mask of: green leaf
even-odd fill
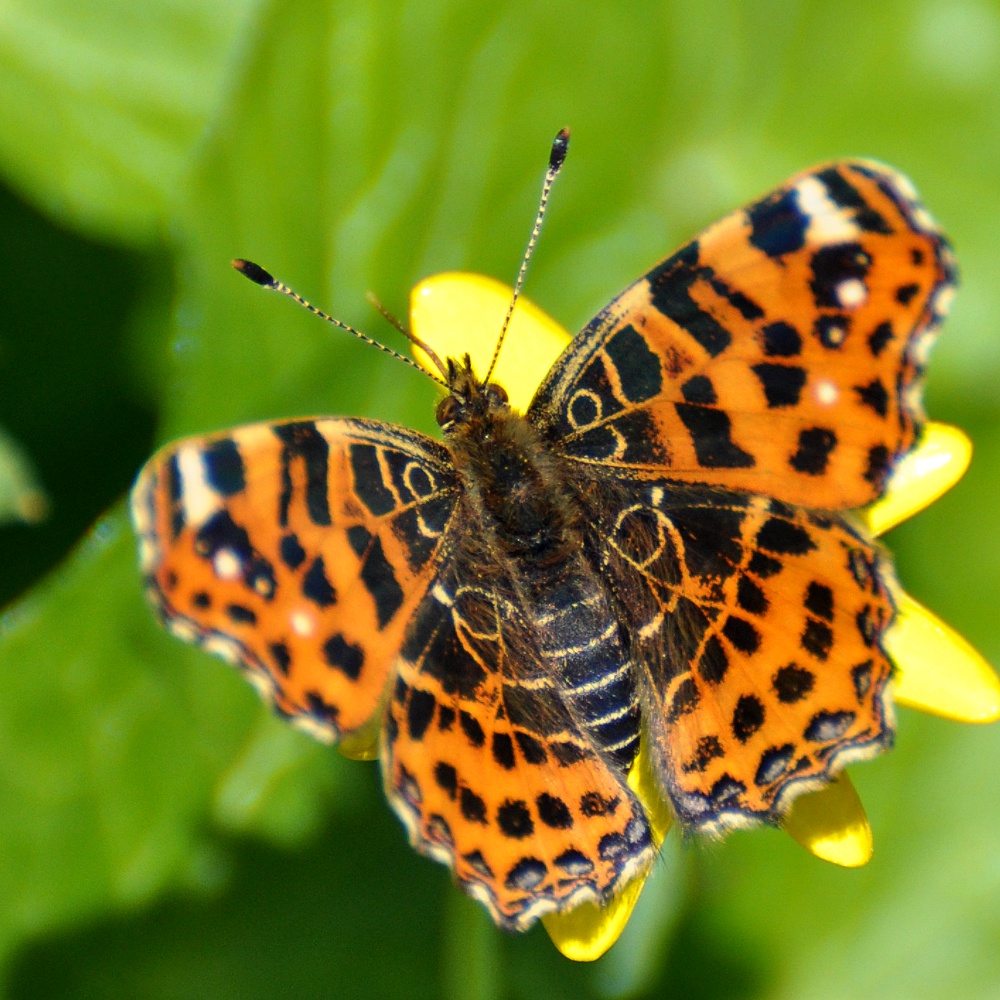
[[[252,0],[213,0],[198,4],[183,0],[148,0],[142,3],[106,0],[78,4],[64,0],[35,0],[0,7],[0,144],[0,161],[4,174],[39,205],[65,221],[117,240],[149,242],[162,228],[198,140],[225,96],[233,59],[250,26],[258,4]]]

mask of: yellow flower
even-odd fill
[[[883,641],[897,672],[892,683],[895,703],[966,722],[990,722],[1000,718],[1000,680],[986,661],[965,640],[899,588],[893,587],[897,614]],[[472,274],[444,273],[420,282],[411,295],[411,323],[414,333],[443,357],[471,354],[475,371],[486,372],[512,293],[510,288],[494,279]],[[883,498],[856,514],[868,530],[876,537],[928,506],[957,482],[968,468],[972,445],[962,432],[945,424],[927,423],[920,443],[896,468]],[[824,789],[797,797],[784,820],[784,830],[818,858],[846,867],[864,866],[872,855],[872,834],[862,804],[845,772]],[[516,307],[505,345],[492,377],[507,390],[512,405],[523,413],[542,379],[568,343],[571,336],[534,304],[522,298]],[[603,908],[587,903],[569,912],[541,918],[556,947],[571,960],[596,960],[614,944],[627,922],[643,887],[644,877],[625,886],[620,894]],[[647,809],[657,844],[661,844],[671,824],[671,812],[659,795],[641,751],[628,780]],[[437,371],[419,349],[416,358],[431,371]]]

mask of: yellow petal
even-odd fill
[[[433,276],[419,283],[411,293],[410,315],[413,333],[428,344],[442,359],[470,354],[477,374],[485,377],[512,297],[512,289],[497,280],[477,274],[452,272]],[[493,378],[507,390],[512,407],[522,412],[526,410],[537,387],[570,340],[570,334],[538,307],[522,296],[518,301]],[[418,348],[413,352],[419,363],[430,371],[437,373],[425,353]]]
[[[784,830],[805,848],[819,858],[844,867],[859,867],[867,864],[873,853],[873,837],[863,806],[847,774],[842,772],[832,783],[815,792],[804,794],[795,799],[783,823]]]
[[[882,534],[927,507],[958,482],[970,464],[972,451],[971,441],[960,429],[945,424],[928,422],[924,427],[919,444],[899,462],[888,482],[886,495],[859,513],[874,536]]]
[[[894,699],[898,703],[960,721],[983,723],[1000,719],[1000,679],[989,664],[965,639],[903,591],[897,590],[894,595],[898,611],[883,641],[885,649],[899,671],[894,680]]]
[[[644,873],[631,881],[608,903],[602,907],[592,903],[585,903],[568,912],[542,916],[542,923],[556,947],[566,957],[575,961],[593,961],[600,957],[615,943],[627,924],[640,895],[648,873]],[[660,847],[672,822],[672,815],[659,794],[644,748],[645,738],[629,774],[628,783],[646,810],[656,851]]]

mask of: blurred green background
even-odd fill
[[[376,766],[351,763],[273,720],[232,669],[160,633],[144,604],[122,500],[137,469],[158,442],[246,421],[318,413],[365,414],[430,429],[433,387],[420,377],[246,283],[228,268],[232,256],[254,257],[342,319],[402,346],[364,299],[370,289],[403,316],[412,284],[441,269],[473,269],[512,281],[529,228],[550,139],[566,123],[574,142],[527,285],[528,295],[574,330],[635,276],[710,221],[811,163],[848,154],[880,158],[909,173],[955,243],[964,281],[930,369],[928,412],[969,431],[978,449],[969,475],[948,497],[890,537],[904,585],[999,663],[1000,457],[1000,3],[984,0],[545,3],[349,0],[34,0],[0,5],[0,425],[31,461],[52,505],[45,523],[0,526],[0,971],[5,996],[183,998],[416,997],[955,998],[995,997],[1000,981],[1000,733],[901,711],[896,751],[852,771],[877,837],[874,861],[860,872],[825,866],[776,830],[736,834],[719,845],[669,843],[625,938],[596,966],[576,966],[559,957],[540,928],[518,939],[495,932],[484,912],[452,888],[446,870],[414,855],[382,798]],[[0,440],[0,476],[28,473]]]

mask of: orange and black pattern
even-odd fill
[[[814,169],[718,223],[627,289],[587,326],[556,362],[525,416],[512,411],[501,388],[478,379],[468,360],[448,362],[449,399],[438,411],[445,442],[380,422],[330,418],[253,425],[166,446],[142,471],[131,496],[149,598],[169,629],[240,666],[280,712],[322,739],[379,746],[386,792],[418,850],[445,863],[503,927],[522,930],[542,914],[607,899],[653,863],[648,816],[625,782],[642,740],[677,822],[694,833],[781,819],[793,797],[891,744],[893,727],[884,636],[893,616],[891,561],[849,514],[881,496],[894,465],[921,435],[921,372],[955,282],[951,251],[904,177],[873,162],[841,162]]]

